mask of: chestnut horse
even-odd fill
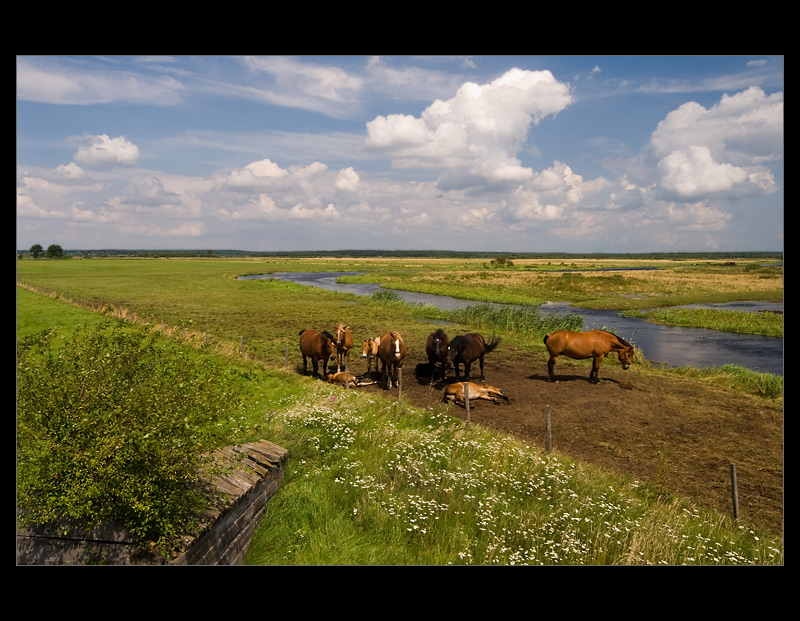
[[[299,343],[300,349],[303,357],[304,371],[307,375],[307,359],[311,358],[315,375],[318,375],[318,363],[322,360],[323,376],[323,380],[327,375],[327,361],[335,359],[336,353],[336,347],[333,336],[329,333],[310,329],[311,330],[302,330],[299,334],[300,338]]]
[[[367,370],[364,376],[368,376],[374,361],[376,374],[377,373],[378,359],[377,360],[378,352],[378,347],[380,340],[380,336],[379,338],[364,340],[362,342],[362,358],[367,358]]]
[[[584,359],[593,358],[593,364],[588,380],[593,383],[599,383],[598,372],[603,358],[611,352],[616,352],[624,370],[628,369],[631,365],[634,347],[623,339],[609,332],[602,330],[593,330],[585,332],[574,332],[561,330],[550,334],[543,338],[549,354],[548,369],[550,381],[555,381],[554,368],[559,354],[575,359]]]
[[[378,357],[382,363],[382,368],[381,375],[387,375],[387,385],[390,390],[393,386],[393,378],[402,365],[407,352],[402,336],[396,332],[388,332],[381,335],[378,347]]]
[[[350,351],[353,345],[353,339],[351,329],[340,324],[335,331],[335,343],[337,351],[337,373],[349,367],[349,361]]]
[[[484,356],[492,351],[498,346],[500,339],[493,337],[490,343],[486,343],[482,335],[477,333],[470,333],[457,336],[448,343],[447,362],[454,367],[456,381],[459,377],[459,364],[464,364],[464,375],[465,379],[469,379],[471,365],[475,360],[479,361],[481,373],[480,379],[484,381]]]
[[[470,401],[475,400],[484,399],[499,404],[498,398],[509,402],[509,397],[503,393],[500,389],[492,386],[475,384],[471,382],[460,382],[448,385],[444,390],[442,400],[446,402],[451,400],[460,405],[466,407],[466,403],[467,397]],[[465,396],[465,388],[468,390]]]
[[[435,378],[437,367],[441,369],[441,377],[443,382],[445,380],[447,367],[447,352],[449,341],[447,334],[440,328],[428,336],[426,347],[426,351],[431,371],[431,376],[430,381],[432,385]]]

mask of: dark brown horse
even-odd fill
[[[386,375],[387,379],[387,386],[390,390],[393,386],[393,378],[402,366],[407,350],[401,335],[396,332],[389,332],[382,334],[378,347],[378,357],[382,363],[382,369],[381,376]]]
[[[593,358],[593,363],[589,378],[591,383],[599,383],[598,372],[603,358],[611,352],[616,352],[624,370],[630,367],[633,355],[634,347],[623,339],[609,332],[602,330],[593,330],[584,332],[558,331],[545,336],[544,341],[549,354],[548,371],[550,381],[555,381],[554,368],[559,354],[575,359],[584,359]]]
[[[480,379],[484,381],[484,356],[492,351],[498,346],[500,339],[493,337],[488,345],[481,334],[475,333],[469,333],[457,336],[451,340],[448,346],[447,362],[453,366],[455,370],[455,379],[459,380],[459,364],[464,364],[464,375],[465,379],[469,379],[471,365],[475,360],[479,361],[481,373]]]
[[[311,358],[313,366],[314,374],[318,375],[318,363],[322,360],[323,378],[327,377],[327,361],[335,359],[336,353],[336,347],[333,336],[329,333],[310,329],[311,330],[302,330],[299,334],[300,337],[299,342],[301,352],[303,357],[304,371],[307,375],[307,359]]]
[[[337,373],[349,367],[349,361],[350,351],[353,345],[353,339],[351,329],[348,327],[340,324],[335,331],[335,337],[334,341],[337,349]]]
[[[447,354],[449,339],[446,333],[441,329],[437,329],[434,333],[430,334],[427,340],[426,347],[426,351],[430,367],[431,375],[430,383],[433,384],[435,377],[437,368],[441,370],[441,380],[445,381],[447,366]]]

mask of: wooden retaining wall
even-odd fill
[[[17,530],[17,565],[238,565],[242,564],[254,532],[263,515],[268,501],[276,493],[284,477],[289,451],[264,439],[254,443],[229,447],[218,452],[215,457],[224,465],[223,474],[214,477],[212,481],[226,501],[225,505],[209,513],[205,524],[194,539],[188,542],[184,551],[173,559],[165,559],[137,546],[133,537],[122,529],[111,527],[101,527],[77,536],[62,537],[57,526],[49,525],[34,529]]]

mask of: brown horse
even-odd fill
[[[444,390],[442,400],[447,401],[453,400],[456,403],[466,407],[466,399],[473,400],[484,399],[499,404],[498,398],[509,402],[509,397],[504,394],[501,390],[495,387],[486,385],[481,385],[470,382],[459,382],[448,385]],[[467,393],[465,396],[465,388],[468,388]]]
[[[435,377],[437,368],[441,369],[441,380],[445,381],[447,366],[447,352],[449,341],[447,334],[440,328],[428,336],[426,346],[426,350],[431,372],[430,382],[433,384]]]
[[[479,361],[481,373],[480,379],[484,381],[484,356],[493,351],[498,345],[501,339],[492,338],[491,342],[487,344],[483,336],[477,333],[470,333],[463,335],[459,335],[452,339],[448,345],[447,362],[454,367],[456,381],[459,377],[459,364],[464,364],[464,375],[465,379],[469,379],[471,365],[475,360]]]
[[[323,380],[327,375],[327,361],[335,359],[336,353],[336,347],[333,336],[327,332],[320,332],[316,330],[302,330],[299,334],[300,338],[299,343],[301,352],[303,357],[304,371],[307,375],[307,359],[311,358],[313,366],[314,374],[318,375],[318,363],[322,360],[323,376]]]
[[[376,374],[377,373],[378,359],[377,360],[378,352],[378,346],[380,341],[380,337],[374,339],[370,339],[362,341],[362,358],[367,358],[367,370],[364,376],[368,376],[374,361]]]
[[[634,347],[623,339],[609,332],[602,330],[593,330],[584,332],[558,331],[545,336],[544,341],[550,356],[548,362],[549,381],[557,381],[553,371],[559,354],[575,359],[584,359],[593,358],[593,364],[588,380],[593,383],[599,383],[598,372],[603,358],[611,352],[616,352],[624,370],[628,369],[631,365]]]
[[[343,386],[346,385],[351,388],[368,385],[376,384],[377,382],[373,380],[372,381],[363,379],[362,377],[354,376],[348,372],[342,371],[327,376],[326,380],[331,383]]]
[[[401,335],[396,332],[386,332],[380,337],[380,341],[378,345],[378,357],[382,363],[382,367],[381,376],[386,375],[387,379],[387,386],[390,390],[393,386],[393,378],[402,366],[407,350]]]
[[[337,372],[349,367],[349,361],[350,351],[353,345],[353,339],[351,329],[348,327],[340,324],[335,331],[335,343],[337,351]]]

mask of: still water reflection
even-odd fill
[[[541,312],[563,314],[569,312],[582,315],[584,319],[584,329],[604,328],[613,330],[639,347],[647,359],[676,367],[685,366],[701,367],[733,364],[761,372],[783,375],[783,340],[778,338],[736,334],[711,330],[658,325],[623,317],[617,312],[579,309],[560,303],[548,303],[540,307]],[[351,272],[301,273],[282,272],[278,273],[240,277],[244,279],[277,279],[291,281],[299,284],[359,295],[370,295],[380,287],[376,284],[342,284],[335,282],[339,276],[356,274]],[[395,290],[404,301],[433,305],[446,311],[478,304],[478,302],[442,296]],[[783,304],[743,302],[739,303],[706,305],[710,307],[754,311],[783,311]]]

